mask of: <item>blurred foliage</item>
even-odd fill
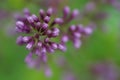
[[[14,27],[15,21],[13,15],[13,14],[19,12],[20,14],[25,7],[29,8],[31,12],[36,13],[41,7],[46,9],[46,7],[42,5],[43,6],[40,5],[42,1],[36,0],[1,0],[0,5],[0,14],[2,9],[3,10],[8,11],[7,13],[7,17],[3,18],[0,18],[1,19],[0,22],[0,54],[0,80],[48,80],[60,80],[61,77],[60,76],[63,70],[63,69],[58,67],[53,60],[49,61],[49,63],[53,71],[53,76],[50,78],[46,78],[42,70],[29,69],[24,62],[24,59],[28,52],[24,47],[19,47],[21,46],[16,45],[16,35],[7,35],[9,34],[6,29],[8,27]],[[53,57],[56,57],[58,55],[64,55],[68,63],[68,64],[77,77],[81,78],[79,79],[82,80],[92,80],[91,74],[89,72],[89,67],[91,63],[107,60],[113,61],[119,68],[120,66],[120,57],[119,59],[120,53],[120,22],[119,24],[120,18],[120,12],[114,8],[107,5],[105,8],[105,6],[101,6],[101,9],[108,13],[109,14],[108,18],[104,20],[103,24],[105,25],[101,28],[96,27],[95,31],[94,32],[91,36],[84,40],[84,42],[79,50],[73,49],[73,47],[71,43],[67,43],[68,49],[66,53],[64,53],[57,51],[54,55],[53,53]],[[85,5],[89,0],[68,0],[66,4],[64,2],[64,0],[63,1],[64,5],[69,5],[72,9],[76,8],[80,10],[82,10],[83,9]]]

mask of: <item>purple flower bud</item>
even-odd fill
[[[61,18],[56,18],[54,22],[57,24],[62,24],[63,23],[63,19]]]
[[[41,47],[42,46],[42,42],[40,41],[37,43],[38,47]]]
[[[78,39],[74,39],[73,42],[75,48],[80,48],[81,44],[82,44],[80,40]]]
[[[26,17],[30,16],[30,12],[26,7],[23,12],[24,12],[25,17]]]
[[[37,30],[39,31],[40,27],[41,27],[41,23],[39,22],[37,22],[36,25]]]
[[[69,39],[67,35],[63,35],[61,41],[64,43],[68,42],[68,38]]]
[[[79,32],[83,32],[84,29],[82,24],[80,24],[76,26],[77,28],[78,33]]]
[[[54,28],[53,27],[51,36],[54,37],[58,36],[60,31],[59,30],[58,28]]]
[[[88,35],[92,34],[93,30],[91,29],[93,28],[87,27],[83,29],[85,30],[84,31],[86,35]]]
[[[66,51],[66,46],[62,44],[58,44],[58,49],[59,49],[64,52]]]
[[[53,33],[59,33],[61,31],[57,28],[54,28],[52,29]]]
[[[39,48],[36,48],[35,53],[37,56],[41,56],[41,53]]]
[[[45,38],[44,41],[46,43],[50,42],[50,39],[49,38]]]
[[[24,44],[23,39],[23,37],[21,36],[19,36],[16,41],[17,44],[19,45],[23,45]]]
[[[41,8],[39,12],[41,19],[44,19],[45,15],[45,13],[43,9],[42,10]]]
[[[79,14],[79,10],[76,9],[72,12],[71,17],[72,18],[76,18]]]
[[[42,25],[42,29],[45,30],[47,29],[48,25],[47,23],[43,23]]]
[[[52,53],[54,53],[54,49],[50,46],[46,45],[47,52]]]
[[[31,37],[28,36],[24,36],[23,39],[24,42],[26,42],[30,41]]]
[[[34,21],[33,17],[29,16],[28,18],[27,16],[27,19],[30,24],[34,23]]]
[[[53,13],[53,9],[51,8],[50,7],[47,11],[47,16],[51,16]]]
[[[51,37],[52,30],[51,32],[51,30],[47,30],[46,34],[50,37]]]
[[[34,21],[36,22],[40,21],[39,20],[37,16],[33,14],[32,16],[31,16]]]
[[[22,29],[18,28],[17,26],[15,29],[16,32],[23,32]]]
[[[16,25],[19,29],[23,29],[24,27],[24,23],[20,21],[18,21],[17,20]]]
[[[52,72],[51,72],[50,68],[46,67],[48,68],[45,68],[45,74],[47,77],[51,77],[52,76]]]
[[[27,63],[30,63],[32,60],[32,53],[30,52],[25,59],[26,64]]]
[[[41,57],[42,61],[46,63],[47,62],[47,58],[46,53],[42,52],[41,55]]]
[[[70,14],[70,9],[67,5],[66,8],[65,6],[63,10],[64,18]]]
[[[32,68],[35,67],[36,62],[35,61],[34,59],[33,61],[32,54],[31,52],[30,52],[25,59],[26,64],[27,62],[28,67]]]
[[[82,37],[81,36],[80,32],[75,32],[73,33],[74,37],[78,38]]]
[[[32,40],[31,42],[29,42],[26,46],[27,49],[29,50],[33,47],[34,43]]]
[[[71,30],[69,31],[75,31],[76,30],[76,26],[75,25],[71,25],[69,29]]]
[[[44,19],[45,22],[48,23],[49,23],[50,19],[49,15],[48,17],[47,15]]]
[[[44,45],[41,49],[41,53],[46,53],[47,52],[45,47]]]
[[[54,49],[57,49],[58,48],[56,43],[50,43],[50,47]]]

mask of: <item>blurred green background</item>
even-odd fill
[[[22,13],[23,8],[29,8],[32,13],[36,13],[38,12],[40,8],[47,9],[48,7],[48,2],[53,1],[51,0],[0,0],[0,80],[61,80],[61,76],[64,69],[57,66],[54,60],[54,59],[49,61],[49,64],[52,69],[53,75],[51,78],[47,78],[44,74],[42,70],[38,71],[40,70],[32,69],[28,68],[24,61],[24,59],[28,53],[24,46],[18,46],[16,43],[16,39],[17,35],[14,32],[15,23],[14,14],[18,13]],[[63,53],[58,51],[54,54],[52,55],[53,59],[59,55],[65,56],[66,61],[68,62],[67,65],[78,79],[76,80],[93,80],[93,78],[89,70],[91,64],[93,64],[97,62],[105,61],[107,60],[113,62],[118,68],[119,70],[120,64],[120,11],[110,5],[104,4],[106,5],[101,5],[99,9],[98,10],[106,12],[109,15],[106,19],[99,21],[101,23],[98,23],[92,35],[83,40],[82,47],[78,50],[74,49],[71,43],[66,44],[68,48],[67,52]],[[59,9],[61,10],[63,6],[68,5],[72,9],[76,8],[80,10],[80,12],[82,12],[85,6],[90,0],[61,0],[59,4]],[[89,20],[91,19],[86,17],[84,20],[79,20],[78,22],[86,25]]]

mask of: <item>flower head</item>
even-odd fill
[[[16,41],[18,45],[26,45],[26,49],[30,51],[30,52],[27,56],[25,60],[26,63],[31,67],[40,67],[41,64],[46,64],[47,60],[47,54],[50,53],[54,53],[56,49],[58,49],[62,51],[66,51],[67,50],[66,46],[66,42],[71,41],[72,41],[75,47],[75,48],[79,48],[81,45],[81,41],[80,39],[82,35],[88,35],[92,33],[92,29],[88,27],[86,28],[85,28],[81,25],[71,25],[67,30],[65,27],[66,24],[68,24],[79,15],[79,11],[76,9],[71,12],[69,7],[65,7],[63,10],[63,16],[61,17],[54,18],[53,12],[55,10],[51,8],[48,8],[47,12],[42,9],[39,10],[39,16],[34,15],[36,14],[31,14],[29,10],[27,9],[24,10],[24,17],[19,16],[15,17],[17,18],[16,26],[16,30],[17,32],[27,34],[24,36],[19,36]],[[56,42],[52,40],[55,39],[60,39],[59,42]],[[33,58],[34,54],[37,57]],[[49,72],[50,74],[50,70],[46,70]]]

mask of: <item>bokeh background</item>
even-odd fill
[[[116,80],[120,80],[119,76],[120,76],[119,72],[120,68],[120,7],[119,3],[120,1],[114,0],[0,0],[0,80]],[[39,9],[43,8],[44,9],[46,10],[49,6],[51,6],[57,9],[57,12],[61,12],[62,8],[67,5],[72,9],[72,10],[77,8],[79,10],[81,15],[78,18],[77,24],[78,23],[85,25],[88,25],[89,23],[93,23],[97,26],[94,29],[94,30],[92,35],[84,39],[82,45],[80,49],[74,49],[72,45],[73,44],[69,42],[67,45],[68,49],[65,53],[58,51],[54,54],[52,55],[50,61],[49,59],[48,63],[52,70],[53,75],[49,78],[44,75],[44,71],[28,68],[29,67],[25,64],[24,59],[28,53],[28,52],[25,48],[25,46],[18,46],[16,43],[16,39],[18,35],[14,32],[15,24],[15,15],[18,13],[22,14],[22,12],[24,8],[28,8],[32,13],[38,13]],[[112,79],[103,79],[101,78],[102,74],[104,74],[109,75],[106,77],[115,77]],[[60,60],[57,59],[62,58],[62,67],[61,64],[57,64]],[[67,77],[70,77],[70,79],[67,79]],[[76,79],[71,79],[74,77]],[[107,70],[108,68],[108,71],[104,71]],[[55,13],[58,14],[60,13]]]

